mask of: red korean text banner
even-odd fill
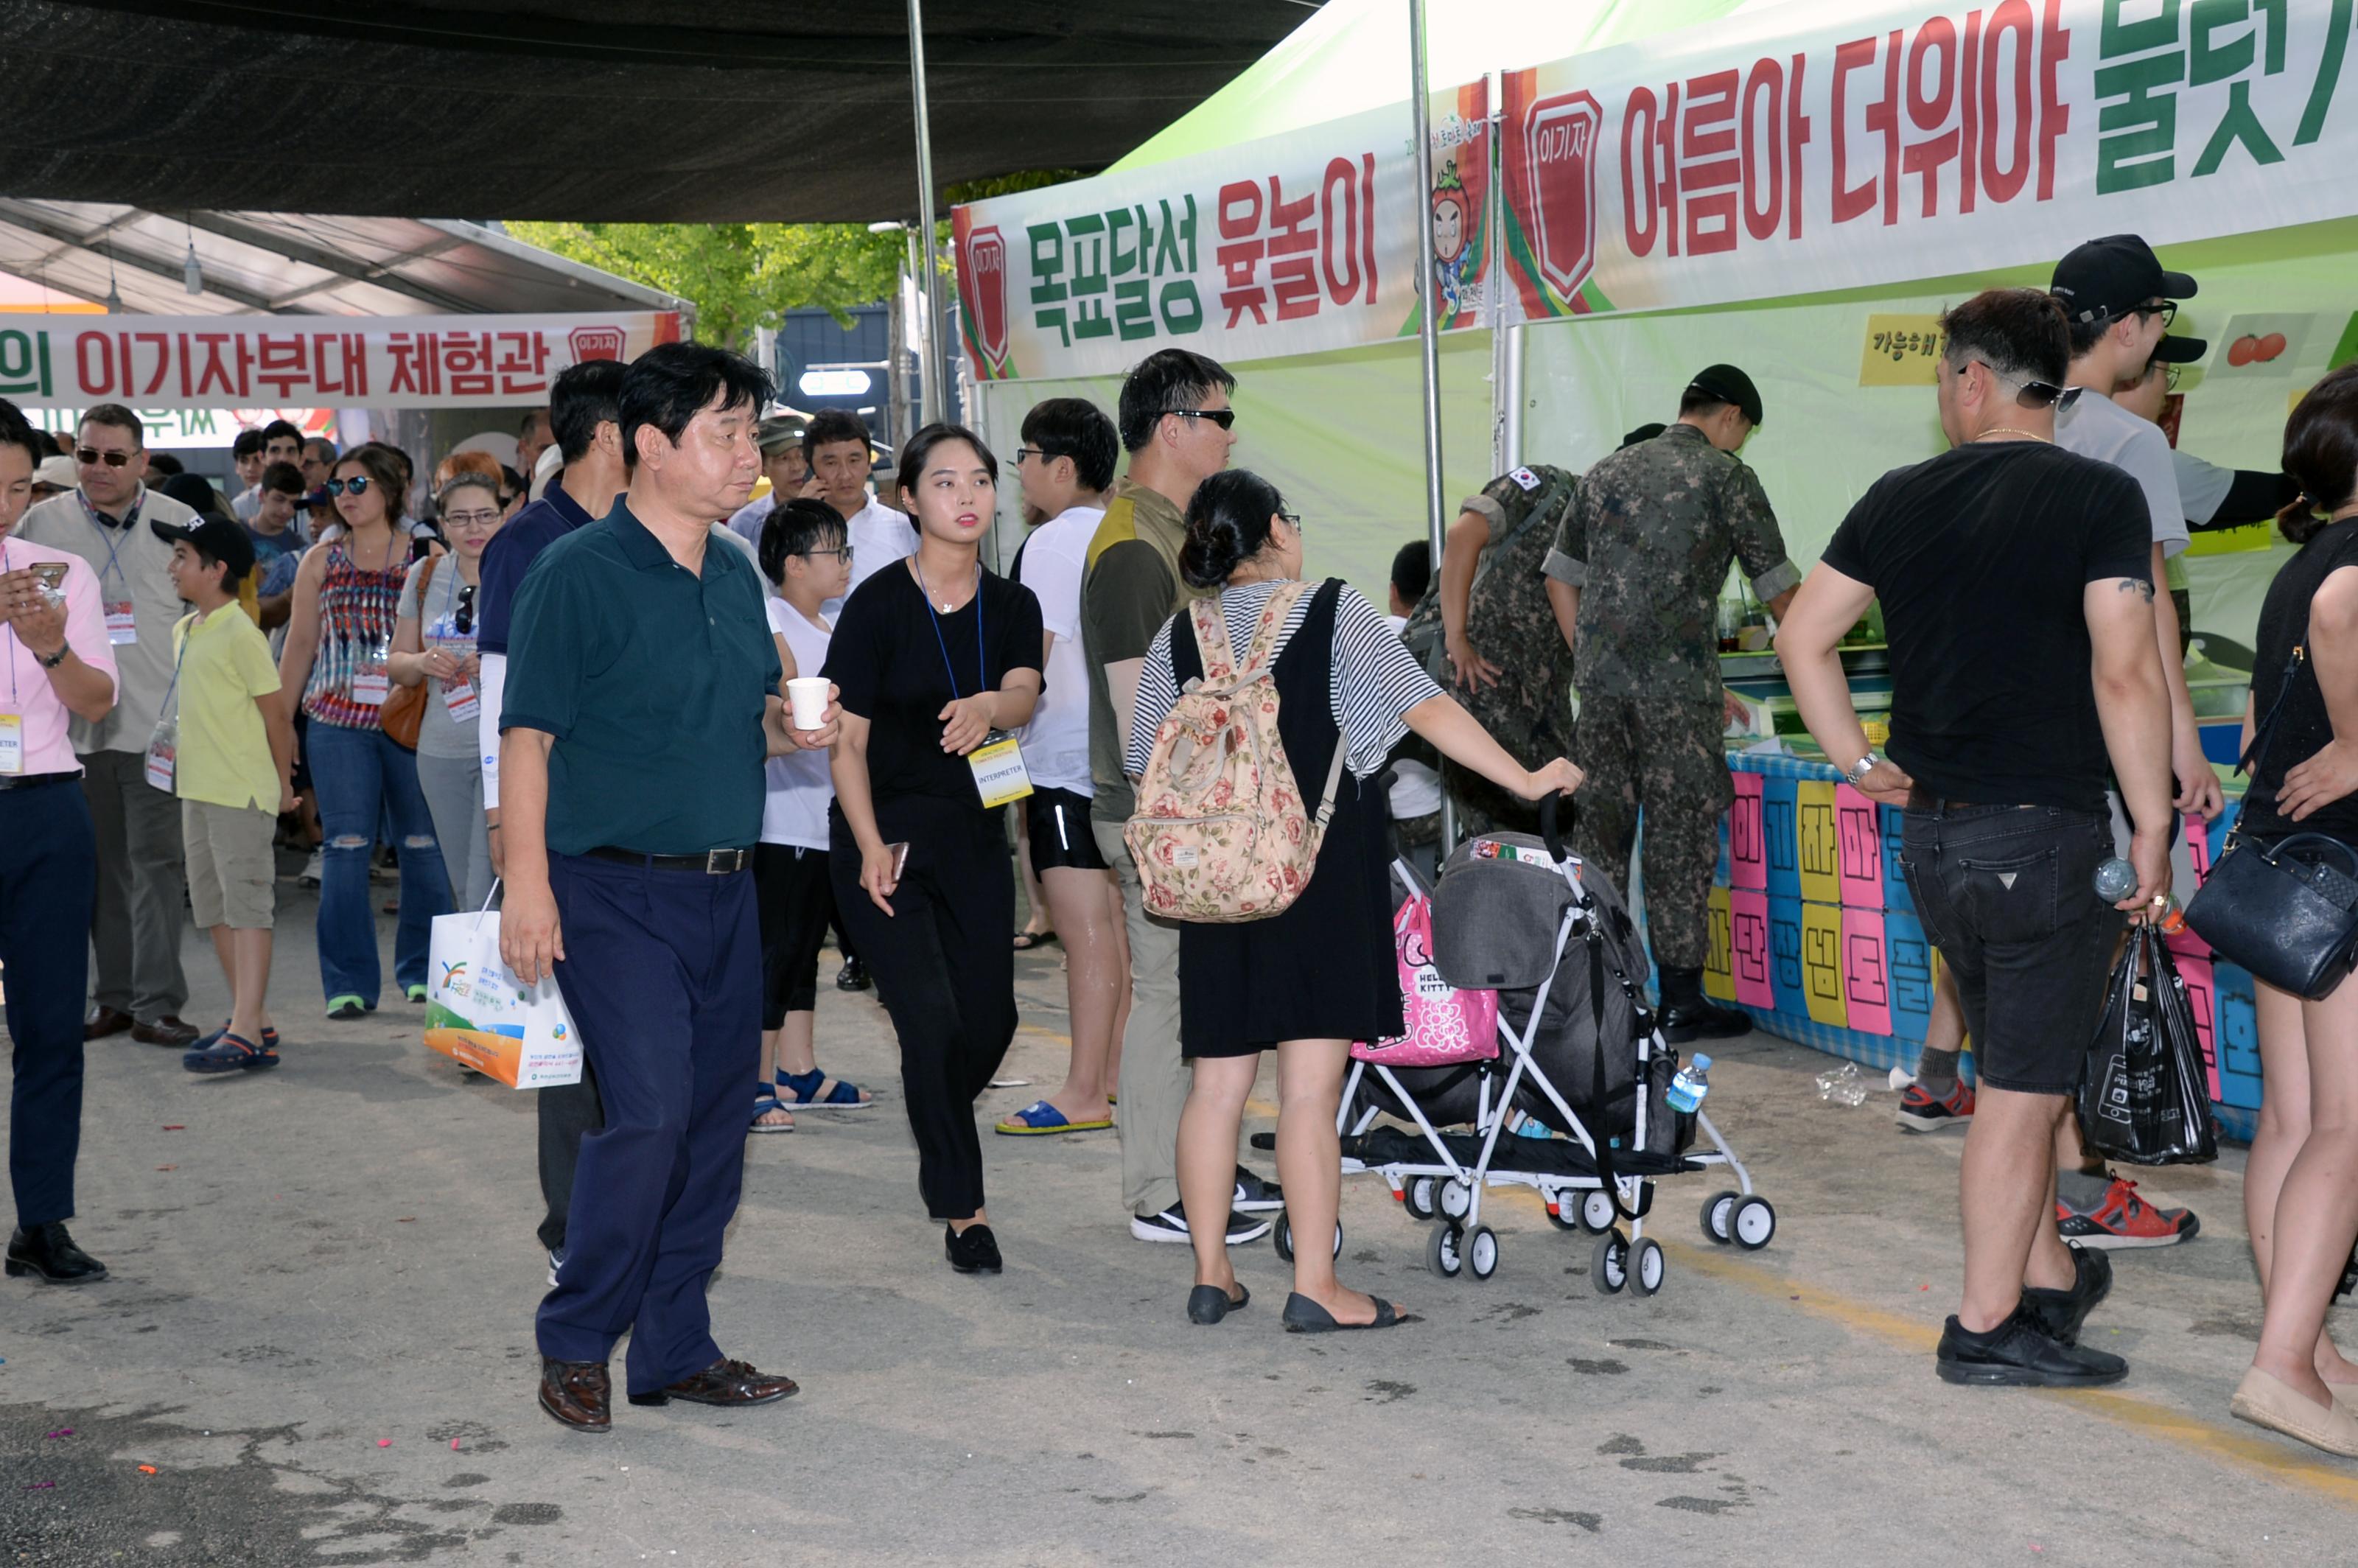
[[[1729,20],[1506,74],[1500,135],[1507,275],[1530,316],[1695,306],[1902,282],[2051,260],[2090,237],[2136,232],[2157,244],[2264,230],[2358,213],[2358,103],[2345,103],[2355,0],[2018,0],[1946,7],[1919,0],[1824,0],[1761,8]]]
[[[627,362],[654,344],[678,341],[681,322],[676,312],[617,312],[588,316],[494,315],[401,318],[0,314],[0,395],[23,404],[81,406],[110,401],[146,409],[269,406],[361,406],[384,409],[544,404],[555,375],[574,363],[603,358]]]

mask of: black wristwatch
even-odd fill
[[[70,644],[61,644],[60,648],[52,655],[43,655],[36,654],[37,663],[45,670],[53,670],[62,664],[70,651]]]

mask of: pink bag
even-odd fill
[[[1498,1058],[1499,1053],[1497,1028],[1498,1004],[1496,991],[1452,989],[1441,979],[1432,957],[1432,905],[1428,893],[1414,890],[1395,913],[1394,935],[1406,1029],[1404,1037],[1354,1044],[1350,1053],[1355,1059],[1393,1066],[1429,1067]]]

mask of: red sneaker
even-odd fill
[[[1905,1089],[1895,1119],[1903,1130],[1919,1132],[1934,1131],[1952,1127],[1962,1128],[1969,1125],[1974,1113],[1974,1090],[1960,1081],[1948,1098],[1937,1100],[1919,1085],[1911,1084]]]
[[[2086,1248],[2106,1249],[2169,1247],[2191,1238],[2199,1232],[2199,1218],[2186,1208],[2163,1210],[2153,1207],[2138,1196],[2136,1184],[2114,1173],[2103,1201],[2092,1211],[2082,1213],[2059,1197],[2056,1220],[2062,1238]]]

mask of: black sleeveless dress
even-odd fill
[[[1310,881],[1293,906],[1270,919],[1228,925],[1181,923],[1180,972],[1182,1054],[1186,1057],[1249,1055],[1291,1039],[1371,1040],[1401,1033],[1404,1026],[1393,938],[1386,808],[1380,775],[1362,782],[1346,766],[1338,780],[1334,810]],[[1276,660],[1271,673],[1280,697],[1279,731],[1287,762],[1305,795],[1324,779],[1342,737],[1332,715],[1331,691],[1338,580],[1329,579],[1315,591],[1303,622]],[[1203,673],[1195,637],[1183,614],[1174,625],[1170,650],[1179,687]]]

